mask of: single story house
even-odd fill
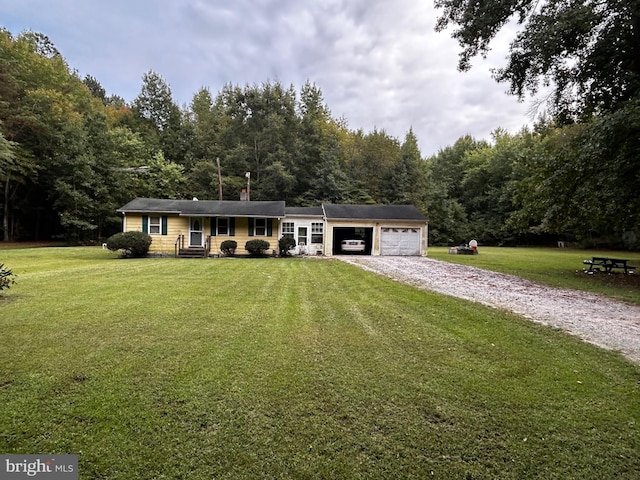
[[[236,240],[238,247],[237,253],[246,253],[244,246],[249,239],[261,238],[269,242],[272,250],[278,251],[278,238],[289,236],[296,240],[295,254],[324,255],[336,255],[344,253],[341,243],[346,240],[359,240],[363,247],[361,255],[425,255],[427,250],[428,223],[424,216],[414,205],[350,205],[324,204],[318,207],[286,207],[284,201],[209,201],[136,198],[116,211],[124,215],[123,231],[142,231],[152,236],[151,253],[168,254],[218,254],[223,240]]]
[[[137,198],[116,210],[124,215],[123,231],[141,231],[152,235],[151,253],[168,254],[177,253],[181,250],[186,254],[205,250],[212,253],[219,253],[220,243],[225,240],[235,240],[238,245],[238,253],[243,253],[245,244],[249,239],[260,238],[269,242],[272,248],[277,250],[277,243],[281,220],[285,215],[285,201],[210,201]]]

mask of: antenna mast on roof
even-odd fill
[[[219,200],[221,201],[223,200],[222,187],[222,183],[221,170],[219,157],[216,158],[217,166],[218,184]]]

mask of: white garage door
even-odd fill
[[[381,242],[380,255],[420,255],[420,245],[421,241],[420,228],[383,228],[381,230]]]

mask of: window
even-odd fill
[[[266,236],[267,234],[267,219],[263,218],[258,218],[256,219],[255,220],[255,231],[254,229],[255,236]]]
[[[150,216],[149,219],[149,234],[160,234],[161,232],[161,217],[159,216]]]
[[[248,236],[266,236],[271,237],[273,234],[273,224],[271,218],[251,218],[251,216],[248,220]]]
[[[294,237],[294,231],[295,233],[294,227],[294,223],[292,222],[283,222],[282,227],[282,233],[283,237],[295,238]]]
[[[227,218],[218,218],[217,221],[217,234],[220,235],[228,235],[229,233],[229,219]]]
[[[168,221],[167,216],[152,216],[142,215],[142,232],[149,234],[156,234],[167,235],[168,231]]]
[[[323,223],[315,223],[315,222],[311,224],[311,243],[314,244],[322,244],[323,242]]]
[[[235,236],[235,217],[210,217],[210,235],[214,236],[218,235],[223,236]]]

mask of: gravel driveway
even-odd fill
[[[387,257],[339,256],[340,260],[412,285],[444,294],[473,301],[495,308],[509,310],[533,321],[559,328],[603,348],[619,351],[632,361],[640,364],[640,307],[591,293],[545,286],[514,276],[435,260],[424,257]]]

